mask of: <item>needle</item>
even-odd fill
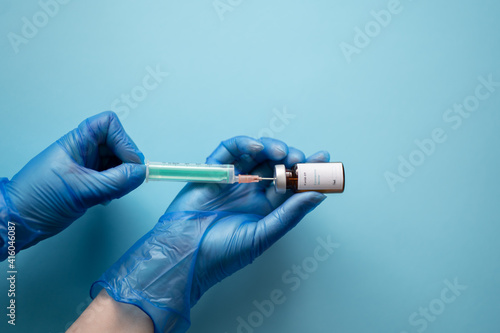
[[[255,175],[238,175],[238,183],[250,183],[259,182],[263,180],[275,180],[275,178],[268,178],[262,177]]]

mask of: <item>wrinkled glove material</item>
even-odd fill
[[[10,181],[6,178],[0,178],[0,261],[5,260],[8,256],[10,244],[9,243],[9,236],[13,235],[15,253],[19,252],[37,237],[39,237],[42,232],[33,230],[27,226],[20,216],[13,204],[6,190],[6,184]],[[9,233],[9,222],[14,223],[14,231]]]
[[[175,212],[165,214],[153,229],[144,236],[132,247],[94,283],[91,289],[91,297],[95,298],[103,286],[115,301],[136,305],[150,316],[155,326],[155,332],[185,332],[190,325],[191,294],[195,267],[198,251],[205,234],[217,221],[230,214],[223,212]]]

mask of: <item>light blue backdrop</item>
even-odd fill
[[[500,332],[500,177],[500,83],[500,9],[499,1],[431,1],[427,0],[301,1],[214,0],[192,1],[28,1],[0,0],[0,176],[12,177],[27,161],[87,117],[112,108],[119,112],[123,125],[150,161],[202,162],[221,140],[237,135],[273,136],[310,154],[323,149],[330,150],[333,160],[345,162],[346,192],[332,196],[257,261],[210,290],[193,310],[191,333],[206,332],[354,332]],[[6,324],[7,289],[5,261],[0,267],[0,332],[61,332],[76,319],[89,302],[88,289],[92,282],[157,221],[182,184],[145,184],[126,197],[107,206],[95,207],[66,231],[18,255],[18,315],[15,329]],[[326,261],[312,260],[319,236],[339,244]],[[282,290],[286,299],[270,313],[254,305],[269,299],[274,289]],[[290,272],[295,265],[309,271],[306,277]],[[151,70],[158,79],[142,82]]]

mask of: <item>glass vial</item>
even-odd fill
[[[290,170],[285,168],[285,164],[275,165],[275,189],[277,193],[285,193],[288,188],[295,192],[315,191],[325,193],[342,193],[344,190],[344,168],[342,162],[332,162],[328,163],[298,163]]]

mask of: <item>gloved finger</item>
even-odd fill
[[[267,160],[278,161],[283,159],[289,154],[289,149],[287,145],[283,142],[279,140],[271,138],[263,137],[258,140],[264,145],[264,149],[259,154],[255,156],[255,160],[257,163],[261,163]]]
[[[282,162],[285,166],[288,169],[292,168],[295,164],[300,163],[304,163],[306,160],[305,154],[300,150],[297,149],[293,147],[289,147],[289,152],[285,159]]]
[[[207,159],[206,163],[228,164],[234,164],[240,173],[248,173],[259,164],[267,160],[272,160],[277,161],[285,158],[288,153],[288,146],[281,141],[269,138],[262,138],[258,140],[248,137],[242,136],[238,136],[222,142],[216,149]]]
[[[265,148],[264,147],[263,144],[256,140],[250,137],[244,136],[237,136],[221,142],[219,145],[206,160],[206,164],[232,164],[236,162],[242,155],[251,154],[255,154]]]
[[[248,173],[254,170],[258,166],[262,164],[274,161],[279,161],[285,158],[289,154],[289,149],[287,145],[282,141],[270,138],[260,138],[259,141],[263,144],[264,148],[259,152],[253,155],[244,155],[237,161],[235,163],[236,168],[242,173]]]
[[[310,156],[306,159],[306,163],[318,163],[329,162],[330,160],[330,155],[328,151],[320,151]]]
[[[95,205],[105,203],[123,196],[135,189],[144,182],[146,174],[146,166],[141,164],[128,163],[124,163],[113,168],[108,169],[101,172],[95,172],[93,171],[90,177],[85,177],[86,186],[80,190],[81,198],[84,204],[85,208],[89,208]]]
[[[301,219],[319,205],[326,197],[326,196],[318,192],[305,192],[293,195],[280,206],[257,223],[255,234],[255,250],[262,251],[256,255],[259,255],[299,223]]]
[[[116,114],[111,111],[107,111],[86,119],[77,127],[81,137],[79,138],[85,151],[79,153],[99,152],[98,145],[106,145],[123,163],[133,163],[144,164],[144,156],[133,141],[125,131]],[[91,163],[94,167],[96,162],[91,159],[98,159],[99,156],[93,155],[88,160],[95,163]],[[87,164],[84,165],[89,167]]]

